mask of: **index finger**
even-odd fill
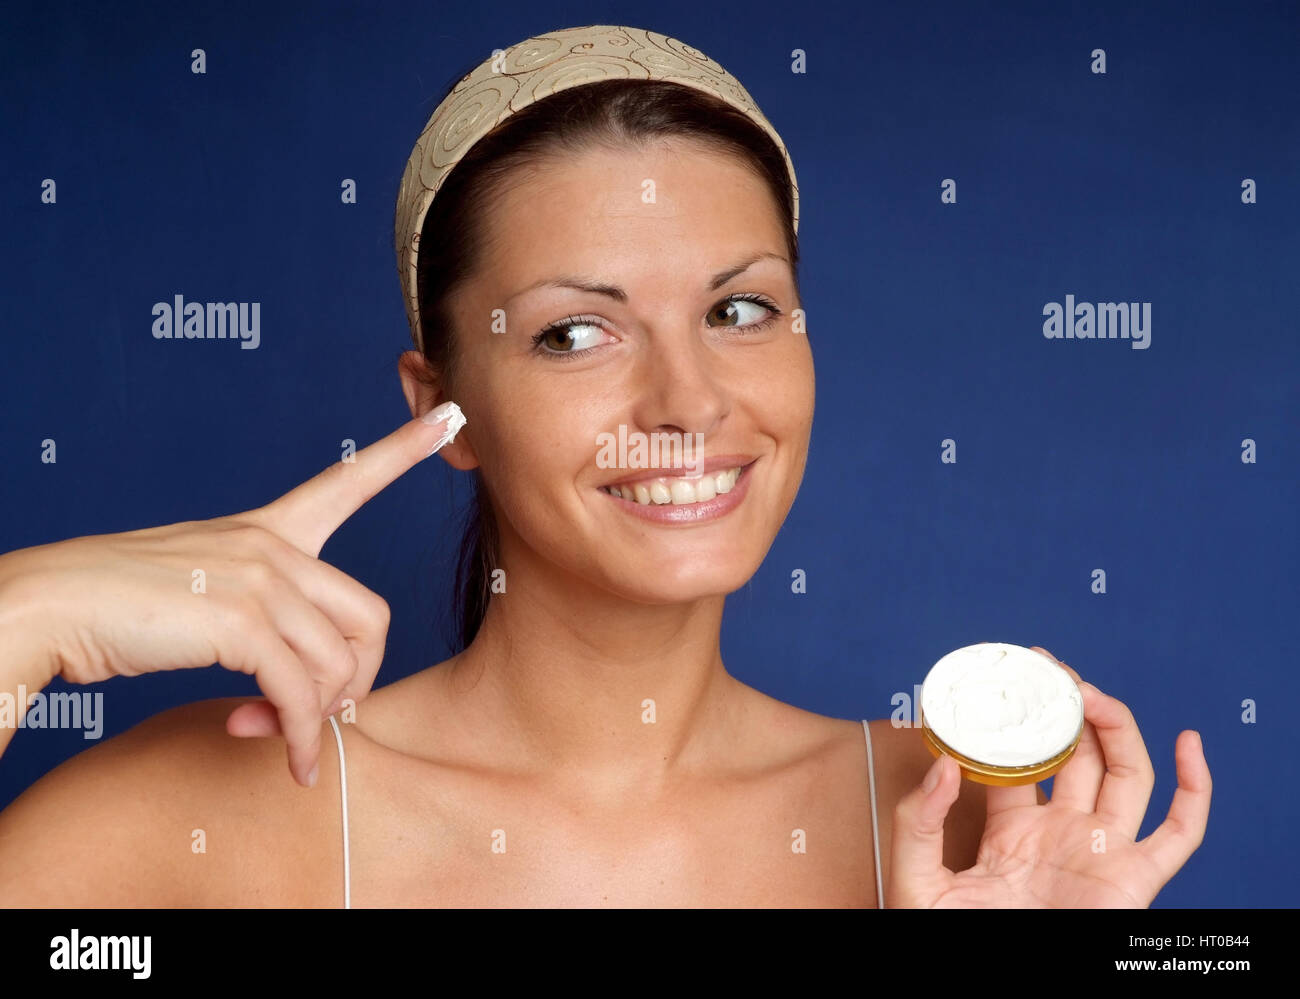
[[[1056,801],[1058,789],[1064,792],[1063,800],[1086,811],[1086,801],[1095,800],[1094,813],[1103,820],[1116,824],[1131,838],[1136,840],[1154,785],[1154,770],[1142,736],[1131,711],[1124,703],[1102,692],[1094,685],[1082,679],[1077,672],[1041,647],[1032,647],[1051,658],[1070,674],[1085,697],[1085,735],[1090,727],[1092,740],[1100,751],[1100,758],[1085,768],[1075,762],[1059,775],[1053,789]]]
[[[1104,756],[1106,772],[1099,791],[1095,812],[1097,818],[1120,827],[1129,838],[1136,839],[1152,793],[1155,777],[1150,757],[1132,712],[1123,702],[1100,691],[1095,685],[1087,684],[1096,695],[1089,700],[1090,717]]]
[[[413,420],[351,456],[352,460],[338,462],[261,509],[259,518],[264,526],[312,557],[317,557],[326,540],[366,502],[408,470],[452,440],[467,421],[457,404],[449,401]]]

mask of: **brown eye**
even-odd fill
[[[737,311],[735,305],[729,300],[711,311],[711,316],[718,320],[718,325],[736,325]]]
[[[597,323],[577,317],[570,316],[563,321],[552,324],[533,336],[532,341],[534,349],[540,353],[552,356],[559,355],[573,356],[581,354],[601,343],[602,329]]]
[[[707,315],[712,325],[725,327],[730,326],[748,327],[758,325],[763,319],[780,314],[778,310],[764,298],[747,295],[736,295],[725,299]],[[754,310],[754,314],[747,320],[744,316],[744,311],[737,307],[747,307]]]
[[[569,332],[568,328],[561,327],[548,330],[543,335],[542,342],[545,346],[558,352],[566,352],[570,350],[574,341],[573,335]]]

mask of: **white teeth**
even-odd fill
[[[681,505],[710,500],[733,489],[742,469],[738,467],[702,476],[697,479],[669,478],[631,485],[603,487],[617,497],[643,505],[655,504],[662,505]]]
[[[672,502],[677,505],[696,502],[696,489],[692,483],[684,479],[673,479],[670,488]]]

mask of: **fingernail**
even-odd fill
[[[446,427],[440,438],[432,447],[427,456],[434,454],[442,447],[453,440],[461,429],[466,425],[467,421],[459,406],[454,401],[447,401],[433,409],[422,418],[423,423],[432,425],[446,421]]]
[[[944,756],[939,756],[932,765],[925,777],[922,786],[922,790],[927,795],[932,792],[939,782]]]
[[[310,772],[307,783],[309,787],[314,787],[317,781],[319,770],[319,764],[317,763]]]

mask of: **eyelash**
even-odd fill
[[[585,325],[598,326],[599,322],[596,317],[571,315],[562,320],[549,324],[532,337],[533,348],[535,352],[556,360],[571,360],[588,354],[598,347],[590,347],[575,351],[553,351],[545,348],[542,343],[550,333],[577,325]],[[766,318],[738,327],[731,327],[732,330],[742,330],[747,333],[767,328],[783,315],[776,303],[766,296],[756,293],[739,293],[726,297],[718,303],[736,300],[751,301],[761,305],[769,310],[769,314]]]

